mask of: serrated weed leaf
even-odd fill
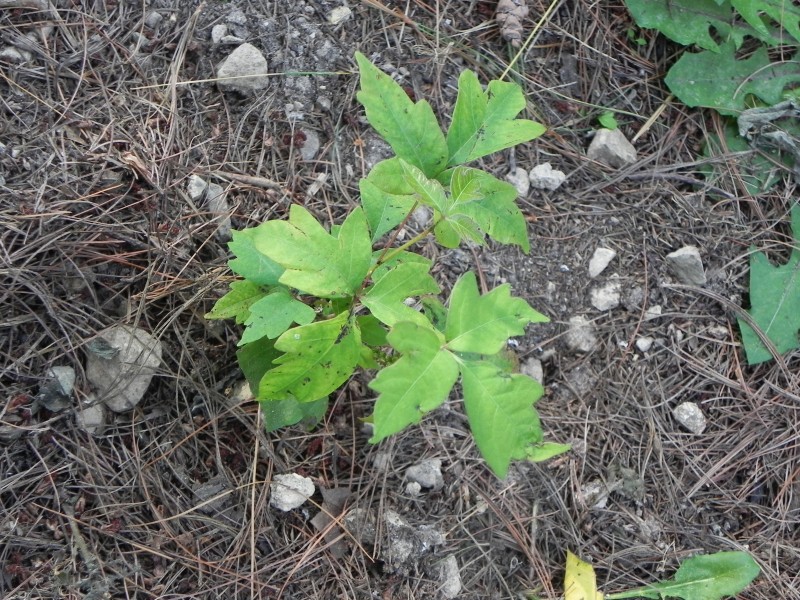
[[[716,52],[720,49],[715,38],[733,42],[737,50],[746,36],[752,36],[769,45],[784,44],[787,40],[776,24],[782,25],[786,33],[800,43],[800,8],[786,0],[735,0],[729,1],[709,0],[624,0],[639,27],[656,29],[674,41],[687,46],[695,44],[704,49]],[[735,19],[734,7],[745,21]]]
[[[380,162],[373,167],[366,179],[362,179],[359,184],[361,196],[361,201],[371,233],[371,239],[375,241],[401,223],[413,208],[415,202],[414,191],[408,184],[399,158],[395,157]]]
[[[368,121],[389,144],[397,155],[420,169],[428,176],[433,177],[445,168],[447,161],[447,144],[434,114],[427,101],[412,102],[406,93],[394,80],[372,64],[360,53],[355,53],[360,72],[361,89],[357,94],[358,101],[364,106]]]
[[[232,232],[232,241],[227,245],[236,258],[229,261],[229,266],[233,272],[255,284],[269,286],[276,285],[284,271],[283,267],[271,260],[256,248],[256,242],[266,224],[262,224],[257,227]]]
[[[273,361],[280,357],[282,353],[274,347],[275,340],[264,337],[256,341],[239,348],[236,353],[238,363],[245,377],[254,396],[258,395],[259,384],[265,373],[273,367]]]
[[[761,330],[774,344],[779,353],[783,353],[800,347],[798,336],[800,329],[800,206],[795,206],[792,210],[792,227],[795,244],[788,262],[780,266],[773,266],[764,253],[753,250],[750,260],[750,297],[751,307],[748,311]],[[744,320],[739,320],[742,337],[748,363],[752,365],[764,362],[773,358],[770,352],[753,329]]]
[[[343,312],[337,317],[288,330],[278,338],[274,346],[285,354],[274,361],[276,367],[266,372],[259,384],[258,400],[293,398],[301,402],[311,402],[325,397],[345,382],[353,372],[359,360],[361,343],[360,333],[354,319],[350,319],[348,312]]]
[[[525,253],[530,251],[526,219],[516,204],[517,192],[513,185],[498,179],[488,173],[475,169],[458,167],[444,172],[437,178],[444,185],[449,185],[456,203],[451,209],[451,215],[463,215],[476,224],[479,229],[498,242],[519,245]]]
[[[265,296],[250,306],[250,314],[245,324],[246,328],[240,341],[239,347],[263,337],[276,338],[286,331],[294,323],[301,325],[312,323],[316,316],[314,309],[297,300],[285,289],[278,289]]]
[[[378,376],[368,385],[380,394],[375,404],[374,419],[374,433],[370,443],[376,443],[388,436],[400,431],[408,425],[419,422],[424,414],[436,408],[446,400],[458,377],[458,364],[453,354],[443,349],[443,337],[429,326],[422,326],[409,322],[400,322],[393,328],[388,337],[390,343],[402,355],[395,363],[379,372]]]
[[[428,178],[422,171],[406,161],[399,159],[399,162],[404,173],[406,183],[413,190],[416,195],[415,197],[420,203],[435,209],[446,216],[450,213],[450,208],[453,203],[447,196],[443,187],[437,180]]]
[[[429,268],[425,263],[399,263],[395,268],[380,272],[380,277],[366,292],[362,298],[362,303],[371,310],[372,315],[389,327],[403,321],[412,322],[424,326],[428,324],[426,317],[421,313],[405,304],[406,299],[428,294],[435,294],[439,292],[439,286],[428,272]]]
[[[548,318],[536,311],[523,299],[510,296],[510,285],[506,284],[492,290],[483,296],[479,293],[475,273],[467,272],[457,281],[451,293],[445,330],[448,348],[456,352],[477,353],[490,355],[498,353],[505,345],[509,337],[523,335],[527,324],[534,322],[547,322]]]
[[[733,551],[693,557],[683,562],[672,580],[620,593],[608,594],[607,600],[617,600],[627,598],[649,598],[653,599],[670,598],[679,598],[685,600],[719,600],[737,595],[759,575],[761,569],[749,554],[739,551]]]
[[[293,205],[290,210],[289,221],[270,221],[260,226],[261,231],[255,242],[256,248],[285,269],[280,278],[282,284],[321,298],[351,297],[360,287],[371,265],[372,245],[363,211],[359,208],[353,210],[342,225],[337,236],[330,235],[311,214],[301,206]]]
[[[460,366],[465,408],[475,442],[486,462],[499,478],[505,478],[511,460],[525,458],[529,447],[542,442],[543,436],[539,419],[533,405],[543,393],[543,388],[538,382],[524,375],[505,373],[495,365],[484,361],[461,361]]]
[[[720,52],[684,53],[671,69],[665,78],[665,82],[673,93],[684,103],[691,107],[710,107],[725,115],[737,115],[746,108],[749,95],[756,96],[770,106],[782,101],[784,89],[800,82],[800,72],[797,68],[798,55],[791,61],[771,64],[766,48],[758,48],[746,59],[737,59],[733,44],[729,43],[720,47]]]
[[[243,280],[232,282],[228,293],[217,301],[211,311],[204,316],[208,320],[235,318],[237,324],[242,324],[250,317],[250,307],[268,293],[259,285],[251,281]]]
[[[475,72],[464,71],[459,78],[457,99],[451,124],[447,132],[448,166],[460,165],[495,152],[537,138],[547,130],[544,126],[536,122],[515,118],[527,105],[520,87],[514,83],[498,81],[490,82],[486,91],[482,89]]]
[[[382,260],[375,268],[372,274],[373,281],[376,282],[393,269],[402,264],[412,264],[424,266],[429,271],[432,265],[432,261],[424,256],[412,252],[404,251],[395,253],[388,259],[385,258],[386,250],[378,250],[373,253],[373,260],[375,264]]]

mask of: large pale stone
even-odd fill
[[[248,43],[244,43],[238,47],[224,60],[220,64],[217,69],[218,85],[222,90],[234,90],[247,93],[265,89],[269,83],[267,62],[262,53],[254,46]]]

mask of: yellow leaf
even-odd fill
[[[603,600],[603,594],[596,589],[596,579],[593,567],[589,564],[581,560],[569,551],[567,552],[566,571],[564,586],[565,590],[565,600]]]

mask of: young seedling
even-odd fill
[[[717,600],[738,594],[758,576],[760,569],[751,556],[744,552],[719,552],[714,554],[697,556],[685,560],[678,569],[673,579],[628,591],[608,594],[597,591],[595,574],[592,566],[568,551],[564,587],[566,600],[620,600],[630,598],[645,598],[659,600],[669,598],[677,598],[685,600]]]
[[[445,136],[428,102],[412,102],[402,88],[360,54],[356,55],[362,83],[358,96],[369,121],[397,155],[376,165],[360,183],[361,205],[329,231],[304,207],[292,205],[287,221],[273,220],[233,234],[231,269],[239,277],[206,317],[210,319],[233,318],[245,327],[238,354],[240,365],[263,409],[268,430],[306,421],[314,423],[324,415],[329,395],[345,383],[359,366],[377,373],[369,386],[378,393],[373,415],[373,444],[405,428],[442,404],[460,380],[467,415],[476,444],[492,471],[503,478],[512,459],[544,460],[568,449],[565,445],[545,442],[534,403],[544,394],[541,384],[513,371],[503,354],[509,337],[523,335],[528,324],[548,321],[524,300],[512,296],[509,284],[481,294],[474,273],[465,273],[455,283],[446,302],[439,300],[440,286],[430,273],[432,261],[410,249],[431,234],[442,247],[455,248],[466,240],[482,245],[487,237],[529,250],[526,221],[515,203],[515,188],[483,171],[463,165],[497,151],[536,138],[544,132],[542,124],[515,118],[525,107],[526,101],[518,85],[494,80],[483,90],[474,72],[462,72],[452,121]],[[396,247],[397,230],[418,206],[426,206],[433,218],[421,234]]]

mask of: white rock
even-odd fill
[[[161,366],[162,348],[161,342],[144,330],[120,324],[105,330],[98,335],[111,347],[117,350],[115,356],[105,357],[93,352],[88,353],[85,370],[87,379],[93,386],[99,397],[108,407],[116,412],[123,412],[131,410],[141,401],[157,370]]]
[[[351,9],[346,6],[340,6],[333,9],[328,16],[328,20],[330,24],[337,25],[345,21],[350,18],[352,13]]]
[[[392,457],[390,453],[386,452],[376,452],[372,458],[372,464],[374,468],[378,471],[384,472],[388,472],[392,465]]]
[[[646,337],[641,337],[637,339],[635,343],[637,348],[642,352],[646,352],[650,350],[654,342],[654,338],[645,336]]]
[[[672,272],[681,283],[688,285],[701,286],[707,282],[702,261],[698,248],[694,246],[686,246],[667,255],[666,260]]]
[[[235,25],[243,26],[247,24],[247,17],[244,12],[240,9],[234,9],[227,15],[226,21]]]
[[[246,93],[264,89],[269,85],[268,70],[267,62],[262,53],[254,46],[248,43],[244,43],[238,47],[225,59],[219,65],[217,69],[217,86],[224,90],[235,90]]]
[[[601,482],[595,480],[584,485],[578,493],[578,499],[581,504],[593,509],[601,509],[606,507],[609,497],[609,489]]]
[[[588,271],[590,278],[594,278],[603,272],[617,254],[616,250],[600,247],[594,252],[589,264]]]
[[[530,188],[530,181],[527,172],[522,167],[517,167],[514,171],[507,174],[505,179],[515,187],[520,197],[526,196]]]
[[[460,571],[456,555],[450,554],[439,564],[440,574],[439,579],[440,583],[439,592],[442,598],[450,600],[458,597],[462,590],[463,585],[460,575]]]
[[[652,320],[658,318],[662,315],[662,309],[661,305],[654,305],[649,307],[645,311],[644,316],[644,320]]]
[[[537,189],[541,189],[553,191],[560,187],[566,179],[566,175],[561,171],[553,169],[549,162],[535,166],[529,173],[529,181],[532,186]]]
[[[208,187],[207,182],[200,177],[194,174],[189,177],[187,184],[187,192],[192,200],[197,201],[202,201]]]
[[[0,49],[0,61],[9,63],[20,64],[26,62],[26,55],[22,51],[10,46]]]
[[[420,486],[437,490],[441,489],[443,485],[443,477],[441,471],[442,461],[438,458],[434,459],[429,459],[413,465],[406,470],[406,478],[410,481],[418,483]]]
[[[223,24],[218,24],[212,27],[211,34],[212,43],[215,45],[219,44],[226,35],[227,35],[228,31],[227,25]]]
[[[75,412],[76,422],[79,426],[90,434],[96,436],[102,435],[105,429],[107,412],[103,403],[97,401],[95,394],[89,394],[85,401],[81,402],[81,406],[77,407]]]
[[[163,15],[157,11],[154,10],[147,13],[144,20],[144,24],[151,29],[155,29],[159,26],[163,19]]]
[[[420,496],[422,487],[418,482],[414,481],[409,481],[406,485],[405,490],[407,495],[414,498]]]
[[[303,128],[301,130],[305,136],[302,146],[299,150],[301,156],[304,161],[310,161],[314,159],[319,151],[320,147],[320,139],[316,132],[312,130]]]
[[[540,359],[530,358],[521,364],[520,369],[520,373],[528,376],[542,384],[544,379],[544,375],[542,362]]]
[[[595,334],[595,328],[592,322],[582,316],[574,316],[569,319],[569,328],[566,333],[565,338],[565,343],[572,351],[584,353],[590,352],[596,348],[599,343]]]
[[[614,278],[602,286],[594,288],[590,291],[590,303],[597,309],[604,312],[615,309],[620,305],[621,291],[621,284],[618,278]]]
[[[215,183],[209,183],[206,193],[206,204],[209,211],[218,224],[215,236],[219,239],[228,241],[231,237],[232,226],[230,216],[230,207],[227,201],[227,196],[223,187]]]
[[[607,129],[600,129],[596,133],[588,149],[587,154],[589,158],[613,167],[619,168],[636,161],[637,157],[635,149],[625,137],[623,133],[618,129],[611,130]]]
[[[694,402],[684,402],[673,409],[673,415],[678,422],[685,428],[692,433],[697,434],[702,434],[706,426],[706,419],[700,408]]]
[[[57,381],[64,396],[71,396],[73,391],[76,378],[75,370],[69,366],[55,366],[48,369],[47,375]]]
[[[311,479],[295,473],[275,475],[270,486],[271,493],[270,498],[270,505],[282,511],[287,512],[299,507],[307,501],[315,492],[315,485]]]

